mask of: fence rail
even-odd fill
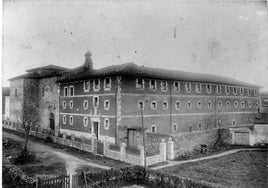
[[[38,177],[37,182],[37,188],[71,188],[70,185],[70,176],[64,175],[56,177],[55,177],[44,179],[39,179]]]

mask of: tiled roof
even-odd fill
[[[164,80],[175,80],[189,82],[194,82],[211,83],[229,85],[249,86],[254,87],[261,87],[254,84],[250,84],[227,77],[220,76],[208,74],[198,73],[187,72],[174,70],[163,69],[157,68],[151,68],[143,66],[138,66],[133,63],[128,63],[120,65],[114,65],[99,69],[95,69],[91,71],[89,71],[80,67],[80,71],[74,71],[72,75],[72,71],[69,71],[69,73],[62,76],[62,78],[57,82],[63,83],[81,80],[84,80],[92,78],[104,77],[113,76],[138,77],[143,78],[148,78]]]

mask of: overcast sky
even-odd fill
[[[268,90],[268,26],[267,3],[263,1],[237,1],[232,0],[222,1],[159,1],[118,0],[112,1],[105,0],[99,1],[71,1],[67,0],[53,1],[35,1],[31,0],[11,1],[5,0],[3,4],[3,86],[9,86],[7,79],[24,73],[25,70],[50,64],[72,68],[83,64],[85,51],[90,50],[93,55],[94,67],[99,68],[115,64],[120,64],[128,62],[133,62],[139,65],[195,72],[209,73],[231,77],[243,81],[260,85],[264,90]]]

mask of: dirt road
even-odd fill
[[[64,161],[66,166],[67,174],[72,175],[74,175],[77,168],[85,165],[100,168],[107,170],[105,169],[110,169],[110,167],[105,166],[90,162],[91,161],[83,160],[75,156],[69,154],[60,149],[53,148],[44,144],[30,140],[29,139],[28,149],[34,152],[45,152],[50,153],[56,155]],[[23,143],[24,141],[24,139],[16,135],[11,134],[9,133],[3,132],[3,137],[6,137],[18,142]]]

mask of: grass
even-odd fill
[[[81,174],[82,172],[89,173],[95,173],[96,172],[105,171],[105,170],[100,168],[89,166],[81,166],[76,169],[76,173]]]
[[[161,170],[172,173],[177,174],[183,177],[192,178],[201,181],[203,180],[210,183],[214,183],[219,184],[223,186],[230,187],[244,187],[242,188],[251,187],[257,188],[260,187],[265,187],[266,179],[266,169],[267,151],[244,151],[229,155],[219,158],[197,162],[192,163],[188,163],[166,168]]]

